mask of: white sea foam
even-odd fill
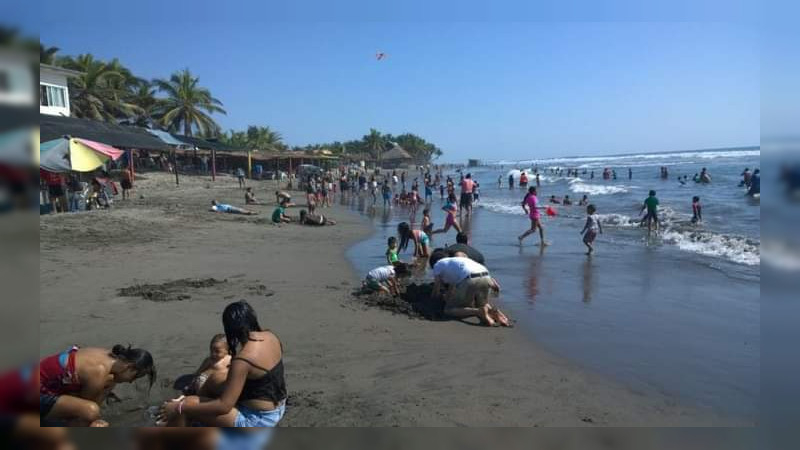
[[[611,214],[598,214],[600,220],[603,225],[607,226],[623,228],[634,228],[639,226],[640,219],[634,219],[626,215],[613,213]]]
[[[623,193],[629,192],[629,187],[622,185],[610,185],[588,184],[584,183],[582,179],[576,178],[569,181],[569,188],[573,193],[592,195],[603,195]]]
[[[519,203],[504,203],[495,201],[487,200],[482,200],[474,205],[478,207],[486,209],[493,212],[504,214],[523,215],[524,213]]]
[[[676,245],[679,249],[708,256],[725,258],[736,263],[753,266],[760,265],[760,244],[751,240],[738,236],[731,236],[702,231],[678,231],[666,230],[662,235],[663,242]]]
[[[666,153],[651,153],[613,156],[579,157],[535,159],[516,161],[501,161],[491,162],[487,164],[508,165],[531,165],[548,166],[546,165],[572,167],[586,163],[615,162],[635,160],[648,160],[655,161],[660,160],[677,159],[681,160],[698,158],[696,159],[710,160],[724,158],[736,158],[760,156],[760,149],[758,150],[729,150],[707,151],[674,152]]]

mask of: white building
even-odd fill
[[[35,76],[33,68],[35,67],[29,55],[0,48],[0,105],[4,105],[14,107],[32,107],[35,103]]]
[[[40,83],[39,90],[40,114],[70,116],[70,110],[68,86],[67,81],[68,77],[80,74],[79,72],[45,64],[40,64]]]

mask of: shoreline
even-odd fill
[[[263,325],[275,331],[283,342],[290,400],[282,426],[487,426],[572,426],[613,425],[654,426],[755,425],[676,404],[674,399],[655,393],[637,393],[547,352],[518,329],[485,329],[453,321],[439,322],[415,320],[363,306],[351,293],[360,283],[360,276],[347,258],[349,248],[376,232],[363,216],[338,205],[324,211],[339,222],[333,227],[270,226],[272,181],[251,183],[258,197],[271,202],[258,208],[260,216],[216,215],[205,211],[212,196],[239,206],[244,198],[234,178],[223,177],[214,184],[203,177],[183,177],[177,190],[167,174],[144,173],[130,202],[117,204],[113,210],[40,218],[40,353],[47,356],[72,344],[106,346],[128,342],[151,351],[159,368],[159,380],[148,397],[138,387],[122,386],[116,390],[124,403],[104,409],[113,425],[145,425],[144,409],[174,395],[170,381],[195,368],[206,355],[209,338],[221,330],[220,313],[226,304],[244,297],[253,304]],[[188,289],[189,300],[161,302],[118,296],[117,289],[140,283],[157,283],[206,276],[223,281],[206,289]]]

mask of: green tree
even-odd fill
[[[75,58],[67,57],[59,60],[60,66],[77,71],[81,74],[68,78],[71,105],[73,115],[83,118],[106,121],[115,121],[121,117],[131,117],[140,111],[139,107],[127,100],[127,93],[119,87],[125,83],[125,75],[106,63],[96,59],[90,54],[82,54]]]
[[[56,62],[56,53],[61,50],[57,47],[46,47],[40,43],[39,44],[40,63],[51,65],[54,65]]]
[[[282,141],[282,137],[280,133],[272,129],[268,126],[258,126],[250,125],[246,131],[247,141],[246,147],[252,150],[273,151],[282,151],[285,147]]]
[[[158,90],[166,94],[160,109],[162,125],[173,132],[182,129],[185,136],[192,136],[193,130],[197,130],[201,133],[208,135],[210,131],[214,134],[219,134],[220,126],[212,119],[211,114],[216,113],[226,114],[221,101],[213,97],[209,89],[199,86],[199,78],[193,76],[188,68],[172,74],[169,80],[159,79],[153,81]]]
[[[382,160],[382,154],[384,150],[386,141],[384,137],[377,129],[371,128],[369,134],[363,137],[364,145],[365,149],[371,153],[379,162]]]
[[[137,126],[149,128],[155,127],[159,122],[158,114],[161,108],[161,100],[156,97],[156,90],[149,82],[143,81],[132,89],[128,96],[128,100],[139,108],[130,122]]]

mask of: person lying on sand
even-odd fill
[[[196,396],[181,397],[166,402],[162,405],[157,426],[184,426],[195,423],[200,423],[205,426],[226,427],[275,427],[284,415],[287,396],[281,340],[272,332],[261,328],[254,310],[245,300],[227,305],[222,315],[223,327],[232,357],[230,368],[221,396],[217,399],[210,400]]]
[[[245,203],[248,204],[252,204],[257,205],[261,204],[255,197],[251,187],[247,187],[246,189],[245,196]]]
[[[397,278],[399,276],[403,276],[408,274],[408,265],[398,262],[391,265],[381,266],[371,270],[367,273],[366,278],[362,284],[362,288],[375,292],[386,293],[395,296],[399,296],[399,288]]]
[[[510,322],[502,312],[490,304],[488,300],[490,290],[498,293],[500,288],[498,283],[491,277],[486,267],[468,258],[466,254],[461,252],[456,252],[454,257],[448,257],[445,249],[436,249],[431,257],[430,264],[435,278],[433,296],[442,296],[445,303],[444,314],[450,317],[461,319],[472,317],[477,317],[482,324],[489,326],[510,326]]]
[[[106,399],[117,399],[112,390],[119,383],[130,383],[147,375],[150,388],[154,384],[156,377],[156,370],[152,356],[147,350],[116,345],[111,350],[100,348],[79,348],[75,346],[68,350],[42,359],[39,365],[40,389],[40,419],[52,422],[62,422],[71,426],[90,426],[97,427],[108,426],[107,422],[100,419],[100,404]]]
[[[315,226],[336,225],[335,221],[321,214],[310,214],[305,210],[301,210],[299,214],[299,224],[304,225]]]
[[[216,200],[212,200],[210,211],[214,212],[223,213],[237,214],[248,215],[257,215],[257,213],[246,209],[242,208],[235,207],[231,205],[222,203],[218,203]]]
[[[230,365],[230,354],[226,338],[224,334],[217,334],[212,339],[210,343],[210,354],[201,364],[195,373],[195,377],[190,386],[190,392],[198,395],[202,397],[213,398],[217,398],[221,395]]]

